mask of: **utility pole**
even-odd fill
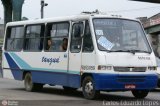
[[[44,0],[41,0],[41,18],[44,18],[44,7],[49,5],[48,4],[47,2],[46,4]]]

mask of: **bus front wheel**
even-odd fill
[[[132,92],[133,96],[137,98],[142,99],[146,97],[148,95],[149,91],[145,90],[133,90]]]
[[[31,73],[26,73],[24,80],[24,83],[26,91],[30,91],[30,92],[34,91],[38,91],[42,89],[43,88],[43,84],[35,83],[33,83]]]
[[[97,98],[100,93],[100,91],[95,90],[95,84],[93,78],[89,76],[85,77],[82,83],[82,90],[83,94],[86,99],[93,99]]]

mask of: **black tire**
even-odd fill
[[[148,95],[149,91],[145,90],[133,90],[132,93],[135,98],[142,99],[146,97]]]
[[[77,89],[78,88],[74,88],[63,86],[63,89],[66,91],[76,91]]]
[[[32,82],[32,78],[31,73],[26,73],[24,80],[24,83],[26,91],[32,92],[33,91],[38,91],[42,90],[43,86],[43,84],[35,83]]]
[[[98,98],[98,97],[100,93],[100,91],[96,90],[95,89],[95,84],[93,78],[89,76],[88,76],[86,77],[85,77],[82,83],[82,90],[83,94],[86,99],[90,99],[90,100]]]

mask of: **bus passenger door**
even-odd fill
[[[95,52],[93,42],[92,36],[89,23],[87,20],[85,23],[85,28],[83,36],[83,40],[82,55],[82,61],[81,72],[83,73],[87,72],[85,73],[95,73]]]
[[[68,78],[68,82],[70,87],[76,87],[74,88],[78,87],[76,88],[80,87],[80,77],[81,61],[81,53],[82,39],[81,35],[83,34],[84,30],[84,22],[80,22],[76,23],[72,23],[71,39],[70,44],[69,59],[69,65],[68,76],[69,74]]]

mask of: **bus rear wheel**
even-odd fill
[[[133,90],[132,93],[134,96],[135,97],[139,99],[143,99],[144,98],[148,95],[149,91],[145,90]]]
[[[31,73],[27,73],[25,76],[24,81],[24,83],[26,91],[32,92],[33,91],[38,91],[42,90],[43,86],[43,84],[35,83],[33,83]]]
[[[82,83],[82,90],[83,94],[86,99],[94,99],[98,97],[100,93],[100,91],[95,90],[95,84],[93,78],[89,76],[85,77]]]

